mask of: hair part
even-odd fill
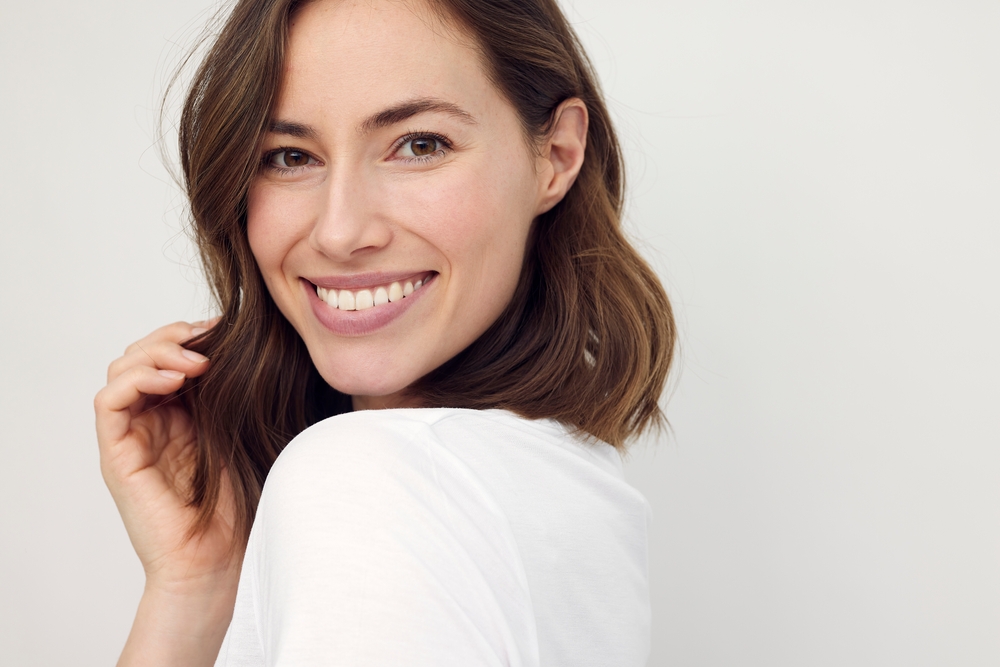
[[[490,80],[515,109],[527,137],[539,146],[552,128],[554,111],[568,98],[581,98],[589,113],[586,156],[575,182],[562,201],[534,221],[515,297],[494,324],[465,350],[412,385],[407,392],[426,406],[508,410],[528,418],[551,418],[624,451],[630,438],[665,421],[659,403],[673,355],[676,331],[669,301],[654,272],[627,241],[621,227],[625,178],[621,150],[592,66],[555,0],[430,0],[442,19],[471,36]],[[191,502],[201,510],[193,534],[206,527],[217,505],[222,474],[231,478],[236,501],[236,542],[242,545],[248,535],[266,475],[281,450],[299,432],[322,418],[350,410],[350,398],[327,386],[314,367],[303,342],[275,305],[259,272],[246,235],[246,200],[260,162],[259,152],[280,88],[290,20],[301,0],[239,0],[196,74],[183,107],[179,136],[181,162],[196,241],[210,286],[222,315],[219,324],[189,344],[213,360],[204,376],[190,380],[181,398],[191,410],[198,432],[198,450]]]

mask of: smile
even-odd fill
[[[315,286],[317,297],[331,307],[343,311],[358,311],[365,310],[390,303],[395,303],[411,295],[432,278],[432,274],[416,280],[394,281],[387,285],[357,290],[340,289]]]

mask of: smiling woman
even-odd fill
[[[132,346],[109,367],[108,384],[95,399],[104,474],[147,575],[147,586],[120,664],[643,665],[650,645],[645,501],[622,477],[620,454],[631,437],[663,420],[658,404],[674,346],[674,325],[663,287],[621,234],[622,178],[620,151],[595,79],[565,18],[553,1],[244,0],[238,3],[194,80],[182,117],[180,147],[195,233],[222,315],[212,322],[168,325]]]
[[[376,4],[363,13],[348,2],[306,4],[292,19],[286,56],[286,71],[273,113],[274,120],[263,140],[264,168],[251,187],[247,207],[247,237],[270,295],[304,342],[314,365],[327,384],[352,397],[354,408],[409,405],[405,390],[478,339],[509,304],[517,284],[532,221],[564,195],[582,164],[586,134],[586,107],[577,99],[564,104],[547,155],[537,154],[523,137],[517,113],[485,75],[474,48],[418,6]],[[391,35],[407,35],[407,39],[385,39]]]

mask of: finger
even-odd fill
[[[217,325],[221,321],[221,316],[217,316],[212,318],[192,323],[192,338],[184,342],[185,345],[206,333]]]
[[[167,369],[157,369],[147,366],[138,365],[121,374],[98,392],[94,401],[97,425],[98,439],[102,449],[112,446],[124,438],[130,431],[132,416],[131,408],[147,395],[164,396],[176,391],[182,386],[186,375],[178,371]]]
[[[211,329],[221,320],[221,316],[217,316],[204,320],[203,320],[192,323],[193,326],[197,328]]]
[[[134,366],[147,366],[159,369],[180,371],[189,377],[196,377],[204,373],[208,367],[208,358],[195,351],[186,349],[182,346],[176,343],[161,340],[144,344],[136,343],[132,351],[112,362],[109,366],[106,380],[110,382]]]
[[[126,355],[134,351],[140,347],[145,347],[155,342],[168,341],[166,342],[180,343],[199,334],[192,333],[197,328],[202,328],[187,322],[176,322],[157,329],[145,337],[130,345],[125,352]]]

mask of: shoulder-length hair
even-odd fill
[[[527,418],[552,418],[623,451],[629,438],[664,420],[659,404],[675,345],[675,327],[668,298],[654,273],[624,237],[621,227],[624,181],[621,150],[591,64],[555,0],[431,0],[439,15],[473,36],[486,74],[517,112],[527,138],[539,142],[550,129],[555,109],[565,100],[576,96],[586,104],[590,118],[585,159],[577,180],[561,202],[535,220],[515,297],[493,326],[461,353],[414,384],[408,391],[427,406],[509,410]],[[259,150],[279,91],[290,18],[300,0],[239,0],[195,75],[184,105],[179,132],[180,157],[197,245],[221,316],[219,324],[189,345],[212,359],[208,373],[190,382],[182,398],[191,410],[199,434],[192,503],[201,509],[196,531],[207,525],[217,503],[222,475],[228,475],[235,493],[237,538],[247,537],[265,478],[279,453],[298,432],[323,417],[350,410],[350,398],[328,387],[318,374],[301,339],[277,309],[262,280],[246,235],[246,197],[260,164]]]

